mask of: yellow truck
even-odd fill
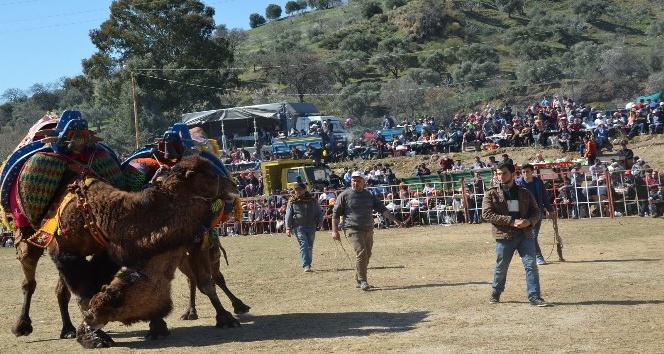
[[[280,191],[294,187],[298,183],[304,183],[309,191],[315,187],[321,190],[327,184],[331,172],[330,168],[324,165],[314,164],[311,160],[303,159],[283,159],[262,162],[260,167],[262,175],[264,192],[266,196],[276,191]]]

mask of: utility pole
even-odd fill
[[[137,103],[136,81],[135,73],[133,71],[131,74],[132,85],[133,95],[134,121],[135,125],[135,130],[136,148],[138,149],[140,145],[139,132],[138,110]]]

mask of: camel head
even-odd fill
[[[173,166],[167,176],[163,179],[162,184],[164,188],[177,194],[195,196],[199,196],[211,199],[220,199],[225,200],[232,194],[237,194],[236,185],[217,168],[211,161],[204,157],[197,155],[191,155],[185,157],[179,162]]]

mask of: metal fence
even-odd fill
[[[549,198],[546,202],[555,212],[560,219],[583,218],[609,218],[638,215],[643,216],[654,216],[661,215],[664,204],[661,199],[651,200],[650,195],[658,190],[662,180],[648,171],[632,174],[632,170],[606,171],[599,173],[552,170],[543,170],[537,175],[544,183]],[[427,225],[465,223],[481,223],[482,201],[486,189],[498,182],[493,178],[463,178],[443,181],[433,178],[427,182],[403,183],[396,185],[367,186],[368,190],[377,196],[396,217],[408,225]],[[268,197],[244,198],[242,220],[232,220],[219,226],[219,231],[224,235],[270,234],[284,232],[284,218],[288,195],[272,195]],[[322,192],[313,193],[319,200],[325,216],[324,229],[330,229],[332,209],[337,196],[343,189],[331,191],[330,198],[320,198]],[[376,213],[374,220],[375,227],[380,228],[389,227],[391,223]]]

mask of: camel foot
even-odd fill
[[[110,336],[100,329],[93,330],[93,329],[84,323],[77,329],[76,337],[77,341],[86,349],[107,348],[115,345],[115,343]]]
[[[16,323],[12,328],[11,330],[14,335],[18,337],[21,336],[27,336],[32,333],[33,329],[30,318],[26,316],[20,316]]]
[[[248,312],[251,308],[251,307],[245,304],[240,300],[238,299],[239,300],[233,302],[232,305],[234,309],[234,313],[237,314],[244,314]]]
[[[223,311],[223,312],[218,314],[216,317],[216,321],[217,321],[215,326],[218,328],[231,328],[240,327],[240,323],[231,313],[227,311]]]
[[[72,325],[64,325],[61,331],[60,338],[61,339],[71,339],[76,338],[76,328]]]
[[[150,328],[144,338],[149,339],[156,340],[154,339],[164,338],[170,335],[170,331],[169,331],[166,323],[162,318],[158,319],[151,320],[149,324],[149,328]]]
[[[182,320],[196,320],[199,318],[195,309],[194,308],[190,308],[179,318]]]

